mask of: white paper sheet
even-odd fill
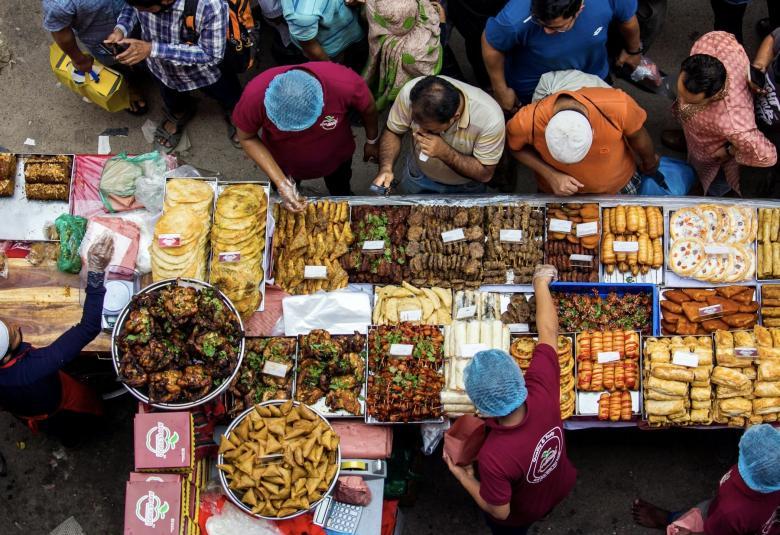
[[[369,295],[363,292],[337,291],[333,292],[321,292],[310,295],[292,296],[282,299],[285,336],[296,336],[300,334],[307,334],[314,329],[326,329],[332,334],[351,334],[356,331],[363,334],[367,334],[367,328],[371,321],[371,307]]]

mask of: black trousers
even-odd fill
[[[230,114],[241,97],[242,89],[237,73],[220,68],[222,73],[219,79],[211,85],[200,88],[200,90],[219,104],[225,114]],[[192,91],[178,91],[167,86],[158,79],[157,81],[165,108],[171,114],[179,116],[193,108],[196,103]]]
[[[747,5],[748,4],[736,5],[731,4],[725,0],[710,0],[715,19],[714,30],[721,31],[725,31],[734,34],[739,43],[743,43],[743,20]],[[780,0],[766,0],[770,23],[774,29],[780,26]]]
[[[481,36],[485,28],[488,18],[497,15],[507,2],[507,0],[448,0],[447,7],[448,22],[452,24],[464,38],[467,58],[474,72],[479,87],[490,87],[490,82],[481,53]]]
[[[350,196],[354,195],[351,189],[352,170],[351,165],[352,160],[350,158],[346,160],[332,173],[323,177],[327,188],[329,192],[332,196]],[[293,177],[299,187],[302,181]],[[273,190],[276,191],[276,186],[272,183]]]

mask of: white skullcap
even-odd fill
[[[10,344],[10,335],[9,330],[6,324],[0,319],[0,358],[4,357],[8,351]]]
[[[545,138],[548,150],[553,158],[557,161],[564,164],[575,164],[584,159],[591,147],[593,139],[593,131],[588,119],[581,113],[571,110],[562,110],[555,114],[548,123],[545,132]]]

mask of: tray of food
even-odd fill
[[[409,282],[416,286],[452,288],[457,289],[480,287],[482,281],[483,260],[485,253],[485,235],[483,227],[484,207],[428,206],[412,206],[408,222],[406,253],[408,259],[411,278]]]
[[[643,372],[644,416],[650,426],[655,427],[698,425],[708,425],[712,423],[712,388],[711,377],[714,363],[712,335],[694,336],[649,337],[644,339],[643,353],[644,357]]]
[[[226,296],[210,285],[193,279],[176,279],[157,282],[140,291],[118,316],[112,335],[112,360],[119,379],[134,397],[155,407],[171,410],[191,408],[211,400],[228,388],[240,369],[244,354],[245,344],[243,325],[237,312]]]
[[[419,288],[405,282],[398,286],[377,286],[373,289],[375,293],[372,315],[374,325],[390,325],[405,322],[433,325],[445,325],[451,323],[452,298],[451,290],[437,287],[427,288]]]
[[[564,204],[552,203],[547,205],[547,220],[545,250],[545,263],[554,265],[558,271],[560,280],[567,282],[590,282],[594,283],[599,281],[599,244],[600,230],[599,205],[595,203],[570,203]]]
[[[346,287],[348,283],[348,274],[341,266],[341,258],[348,253],[354,239],[350,224],[350,207],[346,201],[332,201],[327,199],[308,203],[305,210],[300,213],[289,212],[279,204],[274,205],[275,229],[273,239],[273,275],[275,283],[288,293],[295,295],[314,293],[321,290],[330,291]]]
[[[365,412],[365,394],[366,336],[358,333],[351,335],[332,335],[324,330],[313,330],[308,334],[298,336],[298,357],[295,399],[314,408],[327,417],[356,417],[363,416]]]
[[[758,215],[757,246],[757,276],[758,280],[773,280],[780,279],[780,208],[758,208]]]
[[[663,282],[664,251],[663,247],[664,221],[661,208],[651,206],[620,205],[613,207],[602,208],[601,260],[603,268],[603,282],[640,282],[658,284]]]
[[[565,420],[571,417],[575,411],[575,391],[574,364],[572,335],[559,335],[557,341],[557,352],[560,369],[560,401],[561,419]],[[519,335],[512,338],[509,353],[524,373],[531,365],[533,353],[538,341],[537,336],[527,335]]]
[[[485,224],[486,234],[485,253],[483,259],[483,284],[530,284],[535,267],[543,262],[544,209],[540,207],[533,207],[527,204],[499,205],[485,207]]]
[[[708,334],[718,330],[750,329],[758,322],[759,305],[756,299],[756,286],[740,286],[734,285],[711,288],[666,288],[661,291],[659,302],[661,318],[661,332],[665,335],[687,335]]]
[[[217,461],[220,482],[224,493],[241,510],[255,517],[275,521],[296,517],[316,508],[319,503],[333,491],[340,472],[341,452],[339,437],[324,417],[315,410],[301,403],[289,401],[268,401],[249,408],[232,422],[220,439]]]
[[[394,326],[376,326],[369,329],[368,346],[366,416],[365,420],[367,424],[439,423],[443,421],[441,392],[444,387],[443,362],[444,335],[440,326],[404,323]]]
[[[341,257],[342,266],[347,272],[351,283],[398,284],[409,279],[409,268],[406,251],[407,222],[411,208],[407,206],[351,206],[351,226],[355,241],[349,253]],[[416,254],[420,251],[412,251]]]
[[[579,332],[589,330],[603,330],[610,329],[637,330],[647,335],[657,333],[660,327],[656,310],[654,304],[657,300],[658,290],[655,285],[640,283],[602,283],[590,284],[568,283],[554,283],[551,287],[558,309],[559,327],[562,332]]]
[[[700,204],[669,212],[666,284],[673,286],[706,286],[756,280],[756,259],[755,242],[758,224],[756,210],[747,206],[712,204]]]
[[[0,226],[0,239],[17,240],[51,240],[46,229],[55,221],[58,216],[69,212],[69,202],[73,173],[73,155],[41,155],[0,153],[0,212],[9,223]]]
[[[245,343],[245,349],[243,361],[238,373],[233,380],[225,394],[228,415],[233,418],[248,408],[255,404],[273,400],[285,400],[293,398],[297,344],[296,337],[247,337]]]
[[[264,311],[267,228],[267,214],[270,188],[267,183],[219,183],[211,234],[211,249],[210,282],[218,288],[232,301],[242,318],[246,319],[256,311]]]
[[[765,327],[780,327],[780,284],[762,284],[760,292],[761,296],[760,310],[761,322]]]

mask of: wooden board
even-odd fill
[[[79,276],[60,272],[52,262],[45,262],[38,266],[33,266],[23,259],[9,259],[9,276],[5,279],[0,277],[0,318],[17,323],[21,326],[24,340],[36,347],[42,347],[50,344],[65,331],[79,322],[82,314],[82,306],[79,298],[81,283]],[[111,346],[110,334],[103,332],[83,350],[93,352],[110,352]]]

